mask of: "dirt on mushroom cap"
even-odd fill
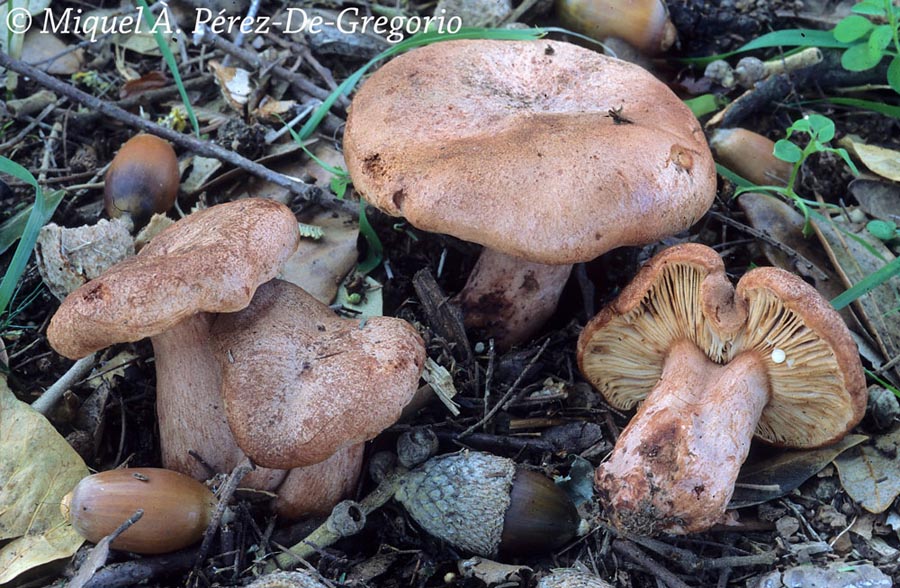
[[[569,44],[544,40],[531,42],[449,41],[414,50],[388,63],[367,81],[354,99],[344,139],[346,161],[356,188],[374,205],[425,230],[444,233],[542,263],[569,263],[591,259],[619,245],[647,243],[691,226],[709,208],[715,193],[716,176],[713,162],[700,125],[674,93],[642,68]]]
[[[803,447],[823,445],[840,438],[861,419],[865,408],[865,383],[855,346],[841,318],[815,290],[798,277],[777,268],[760,268],[747,273],[734,289],[727,282],[719,256],[704,246],[690,244],[673,247],[653,259],[617,299],[586,326],[578,345],[578,359],[583,373],[615,407],[631,408],[654,388],[662,372],[665,357],[674,342],[685,340],[693,342],[711,360],[721,365],[750,350],[760,357],[770,378],[770,400],[763,412],[756,432],[757,438],[776,445]]]

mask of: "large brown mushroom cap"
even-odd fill
[[[866,400],[865,381],[855,345],[842,319],[816,291],[797,276],[776,268],[751,269],[732,289],[719,256],[712,250],[702,245],[688,244],[673,247],[654,257],[613,303],[587,324],[578,342],[578,359],[582,372],[613,406],[627,410],[645,398],[659,381],[667,355],[675,343],[686,340],[696,345],[712,362],[723,366],[746,352],[758,356],[768,376],[770,393],[756,430],[756,437],[772,444],[794,447],[816,447],[842,438],[863,416]]]
[[[227,418],[239,446],[255,463],[272,468],[291,468],[319,463],[342,448],[370,439],[395,422],[415,391],[425,360],[424,344],[415,329],[403,320],[379,316],[362,321],[342,319],[299,287],[276,279],[260,287],[250,306],[241,312],[220,315],[212,329],[212,348],[222,368]]]
[[[245,199],[212,207],[192,214],[156,236],[138,255],[115,265],[102,275],[74,291],[64,300],[48,326],[48,337],[52,347],[67,358],[78,358],[115,343],[136,341],[165,331],[191,315],[201,312],[232,312],[245,307],[250,301],[258,285],[274,277],[297,246],[299,238],[297,222],[292,212],[284,205],[266,199]]]
[[[439,43],[408,52],[383,66],[361,87],[353,102],[344,137],[345,159],[355,186],[368,201],[391,215],[403,216],[417,228],[451,235],[539,263],[562,264],[588,260],[618,246],[651,242],[690,226],[710,207],[717,181],[713,161],[700,126],[687,107],[663,84],[639,67],[569,44],[545,40],[516,42],[459,40]]]

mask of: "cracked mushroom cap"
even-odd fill
[[[354,98],[344,134],[344,154],[355,188],[373,205],[393,216],[403,216],[415,227],[475,242],[513,256],[550,265],[590,260],[618,246],[649,243],[689,227],[709,209],[717,189],[714,164],[701,127],[688,108],[667,87],[642,68],[571,44],[546,40],[526,41],[456,40],[416,49],[390,61],[369,78]]]
[[[413,327],[401,319],[375,316],[364,321],[339,318],[326,306],[295,285],[276,279],[259,288],[250,306],[238,313],[219,315],[212,329],[212,347],[223,372],[223,392],[227,418],[238,445],[254,462],[265,467],[284,469],[320,463],[342,448],[371,439],[396,421],[416,390],[425,359],[424,343]]]
[[[50,322],[48,336],[51,346],[62,355],[75,359],[116,343],[136,341],[163,332],[188,317],[200,312],[233,312],[247,306],[259,284],[272,279],[298,245],[299,235],[297,221],[290,209],[272,200],[245,199],[211,207],[185,217],[158,235],[136,255],[113,266],[102,275],[72,292],[63,302]]]
[[[769,400],[756,427],[756,437],[771,444],[790,447],[818,447],[840,439],[863,417],[866,400],[865,381],[856,346],[844,322],[820,293],[797,276],[774,267],[751,269],[733,288],[727,278],[722,260],[712,249],[695,243],[668,248],[648,262],[616,300],[588,323],[578,341],[578,360],[583,375],[618,409],[630,409],[643,400],[659,381],[668,351],[675,342],[686,340],[695,344],[712,362],[723,365],[746,352],[755,353],[762,361],[769,378]]]

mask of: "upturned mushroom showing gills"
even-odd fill
[[[601,501],[614,525],[637,534],[671,533],[682,534],[706,530],[722,518],[753,436],[769,444],[794,448],[817,447],[840,440],[863,417],[866,401],[865,380],[856,346],[840,316],[818,292],[797,276],[776,268],[757,268],[746,273],[734,288],[727,279],[722,261],[711,248],[688,243],[667,249],[651,259],[614,301],[587,324],[578,341],[578,361],[582,372],[616,409],[630,409],[644,402],[617,442],[609,460],[597,469],[595,481]]]
[[[345,159],[356,189],[371,203],[389,215],[402,216],[419,229],[451,235],[495,250],[489,259],[480,261],[460,299],[470,327],[481,327],[479,335],[493,336],[501,348],[526,340],[553,311],[572,263],[590,260],[616,247],[649,243],[689,227],[707,211],[716,193],[716,171],[702,129],[687,107],[666,86],[640,67],[570,44],[546,40],[526,41],[456,40],[419,48],[397,57],[372,75],[354,97],[344,136]]]

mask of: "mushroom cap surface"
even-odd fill
[[[424,230],[448,234],[528,260],[551,265],[588,261],[618,246],[649,243],[689,227],[711,206],[717,185],[714,164],[701,127],[688,108],[667,87],[642,68],[571,44],[546,40],[526,41],[454,40],[415,49],[387,63],[366,81],[352,102],[344,137],[344,154],[355,188],[373,205]]]
[[[630,409],[645,398],[659,381],[667,355],[674,342],[687,340],[695,344],[712,362],[722,365],[747,352],[757,354],[769,377],[769,399],[756,428],[756,438],[774,445],[793,447],[817,447],[840,439],[863,417],[866,401],[865,380],[855,343],[841,317],[818,292],[799,277],[778,268],[755,268],[743,276],[735,289],[727,279],[721,258],[710,248],[694,243],[668,248],[649,261],[619,296],[587,324],[578,341],[578,361],[582,372],[615,408]]]
[[[258,285],[273,278],[298,244],[299,236],[297,221],[290,209],[276,201],[261,199],[244,199],[211,207],[185,217],[158,235],[135,256],[116,264],[99,277],[85,284],[67,296],[48,325],[48,336],[51,346],[62,355],[75,359],[116,343],[136,341],[165,331],[184,319],[199,312],[232,312],[245,307],[250,301]]]
[[[212,348],[222,368],[226,416],[239,447],[256,463],[265,467],[286,469],[320,463],[340,449],[370,439],[395,422],[417,388],[425,357],[424,343],[413,327],[403,320],[389,317],[371,317],[364,321],[339,318],[326,306],[294,284],[274,279],[259,288],[250,306],[240,312],[219,315],[212,329]]]

